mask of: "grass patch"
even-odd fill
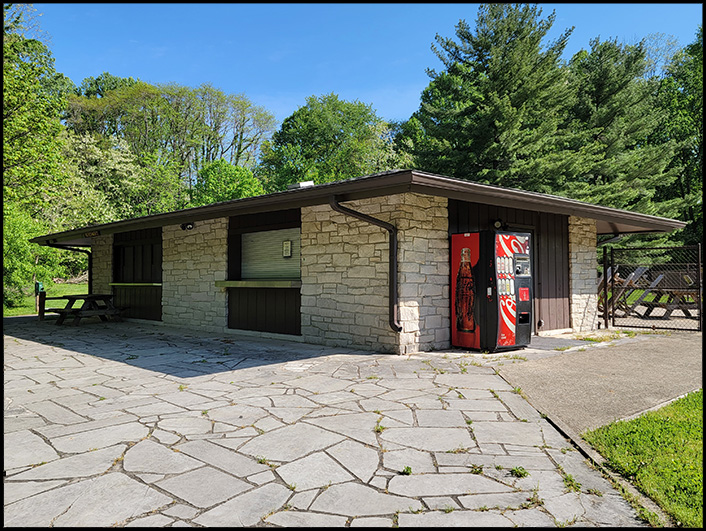
[[[515,467],[510,470],[510,474],[515,477],[522,478],[529,476],[529,472],[526,471],[523,467],[519,466],[518,466],[516,467]]]
[[[47,297],[53,297],[71,295],[88,294],[88,283],[73,284],[63,283],[61,284],[53,284],[46,287]],[[20,305],[12,308],[3,307],[3,316],[7,317],[27,315],[37,315],[35,298],[33,288],[32,293],[24,297]],[[46,307],[56,307],[57,302],[63,306],[65,301],[51,301],[46,301]]]
[[[650,412],[630,421],[619,421],[583,434],[583,438],[587,441],[606,459],[608,467],[632,482],[642,492],[653,500],[681,526],[703,528],[703,393],[700,389],[656,411]]]
[[[609,333],[580,334],[574,335],[574,339],[584,341],[597,343],[610,341],[627,337],[631,338],[636,336],[637,332],[626,330],[615,330]]]

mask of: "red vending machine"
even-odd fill
[[[531,337],[533,295],[530,262],[530,233],[482,231],[473,233],[453,234],[451,241],[451,301],[452,345],[491,352],[525,347],[529,345]]]

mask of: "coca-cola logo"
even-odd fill
[[[527,247],[528,239],[526,236],[508,235],[502,234],[504,235],[498,235],[499,250],[502,250],[502,253],[497,253],[502,256],[511,256],[515,254],[527,252]]]

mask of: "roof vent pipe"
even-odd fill
[[[397,237],[397,230],[395,226],[391,224],[362,213],[350,209],[339,204],[335,196],[331,196],[329,203],[332,209],[337,212],[357,218],[385,229],[389,234],[389,274],[388,278],[389,290],[389,323],[390,327],[394,332],[398,333],[402,331],[402,327],[399,322],[398,317],[398,293],[397,286],[398,282],[397,265],[397,250],[398,246]]]
[[[301,181],[303,182],[299,182],[287,185],[287,189],[291,190],[293,189],[297,189],[309,187],[314,186],[314,181]]]

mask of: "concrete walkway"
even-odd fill
[[[24,317],[4,319],[4,526],[252,526],[319,527],[563,526],[568,524],[608,527],[644,526],[630,506],[572,445],[498,374],[493,366],[512,364],[516,355],[541,357],[553,351],[532,350],[492,356],[454,352],[398,356],[272,340],[261,341],[235,336],[204,336],[152,324],[87,322],[74,329]],[[581,488],[570,490],[568,476]]]
[[[588,349],[585,345],[576,346],[551,357],[541,357],[531,353],[526,363],[506,365],[500,368],[500,374],[514,387],[519,387],[534,407],[562,423],[568,430],[577,435],[621,419],[629,418],[691,392],[702,388],[702,363],[703,359],[702,336],[700,332],[680,332],[674,331],[657,334],[639,334],[604,343],[599,343]]]

